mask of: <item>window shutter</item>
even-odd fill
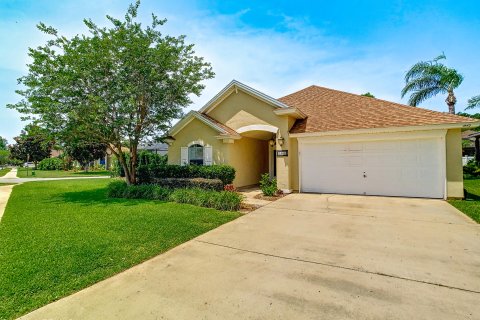
[[[181,147],[181,165],[183,166],[188,165],[188,147]]]
[[[204,165],[212,165],[212,147],[210,146],[205,146],[204,149]]]

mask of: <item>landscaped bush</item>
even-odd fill
[[[473,159],[469,161],[468,162],[464,167],[463,165],[463,173],[468,176],[477,177],[479,177],[480,175],[480,168],[477,164],[475,160],[476,159]]]
[[[198,188],[208,190],[212,190],[219,191],[223,190],[223,184],[221,180],[217,179],[193,178],[167,178],[165,179],[154,179],[153,181],[155,185],[159,185],[163,187],[175,189],[180,188]]]
[[[107,196],[113,198],[145,199],[154,200],[158,200],[167,201],[173,190],[156,185],[129,185],[124,181],[114,181],[109,184],[107,188]]]
[[[151,164],[147,165],[139,165],[137,170],[138,183],[152,183],[155,179],[176,178],[194,178],[217,179],[221,180],[224,185],[232,183],[235,178],[235,170],[232,166],[224,165],[198,166],[194,165],[183,166],[177,165],[162,165]]]
[[[219,192],[200,189],[177,189],[173,191],[170,197],[171,200],[178,203],[183,203],[190,204],[198,206],[219,209],[217,210],[235,211],[239,209],[242,201],[242,195],[234,192],[224,191]]]
[[[38,163],[37,168],[39,170],[63,170],[64,166],[64,163],[62,159],[56,158],[45,158]]]
[[[276,195],[278,190],[277,187],[277,182],[276,178],[271,178],[269,174],[265,173],[266,174],[262,174],[260,182],[260,188],[264,196],[274,196]]]
[[[123,181],[114,181],[109,184],[107,188],[107,196],[113,198],[147,199],[156,200],[170,201],[189,204],[221,210],[235,211],[239,209],[242,201],[242,195],[234,192],[207,190],[196,188],[175,189],[167,188],[156,185],[128,185]]]

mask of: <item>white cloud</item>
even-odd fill
[[[280,13],[269,13],[278,18],[278,23],[270,28],[257,28],[244,24],[243,19],[249,12],[249,7],[232,14],[226,15],[197,8],[191,4],[168,2],[144,1],[141,8],[140,17],[145,24],[149,24],[151,12],[169,20],[165,26],[165,33],[173,35],[187,34],[187,42],[196,43],[196,52],[212,64],[217,77],[206,82],[207,86],[201,97],[195,97],[191,109],[198,109],[234,78],[274,97],[279,97],[313,84],[324,86],[356,93],[370,92],[379,98],[400,102],[400,91],[403,85],[403,76],[408,66],[419,60],[434,57],[439,49],[432,45],[419,47],[416,52],[412,44],[416,35],[389,30],[383,36],[368,43],[351,43],[349,39],[331,35],[325,30],[312,25],[307,17],[293,17]],[[0,50],[0,67],[25,72],[26,47],[42,43],[45,39],[34,27],[37,18],[55,26],[62,32],[70,35],[86,32],[81,21],[84,17],[90,17],[96,22],[102,22],[106,13],[122,17],[130,0],[123,3],[97,1],[95,5],[75,2],[58,7],[55,13],[66,12],[61,17],[51,18],[26,17],[17,24],[7,21],[0,22],[0,28],[10,32],[0,34],[0,42],[8,46],[9,50]],[[20,131],[22,125],[14,119],[16,115],[12,112],[7,113],[2,110],[0,120],[0,135],[5,133],[2,120],[8,116],[8,122],[16,121],[14,128],[10,125],[8,134],[11,138]],[[480,92],[472,92],[475,81],[459,89],[459,111],[469,97]],[[424,105],[441,112],[446,110],[442,96],[429,101]],[[480,66],[478,62],[472,60],[472,67]],[[1,105],[11,101],[5,101],[0,97]],[[469,79],[478,78],[468,74]],[[440,38],[436,43],[444,43]]]

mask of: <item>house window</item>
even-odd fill
[[[204,163],[204,149],[202,145],[198,144],[193,144],[195,145],[191,145],[188,149],[188,156],[189,164],[192,165],[203,165]]]

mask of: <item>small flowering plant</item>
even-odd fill
[[[224,191],[235,192],[236,190],[235,186],[232,184],[226,184],[224,187]]]

